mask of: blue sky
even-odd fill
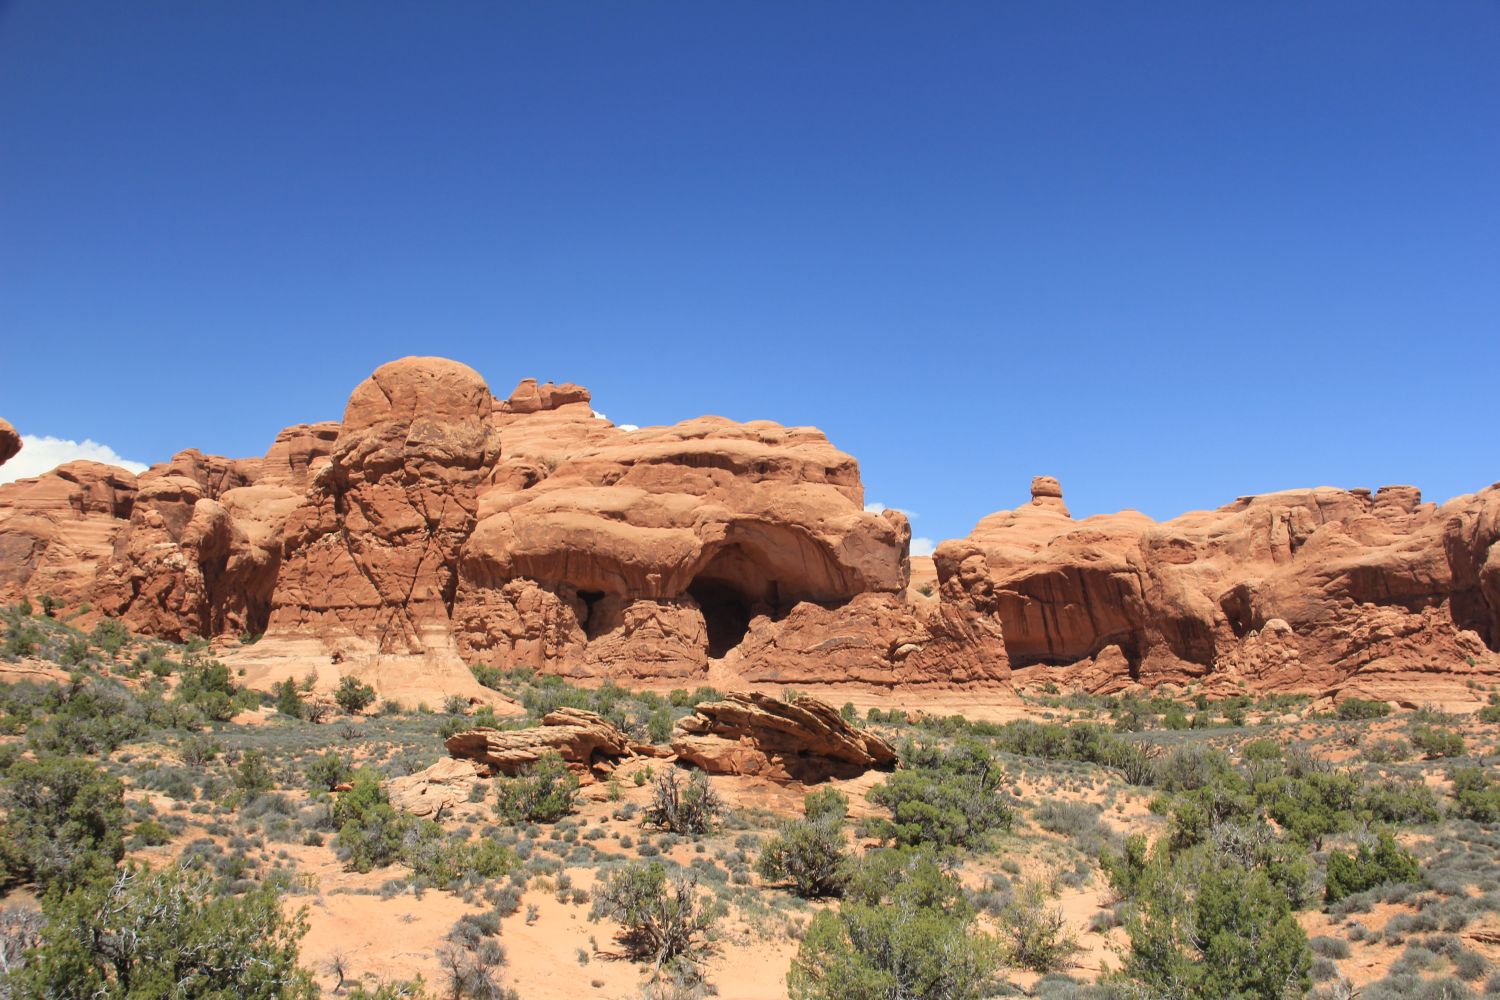
[[[612,420],[653,425],[706,413],[814,424],[861,461],[869,499],[916,511],[919,536],[963,535],[982,514],[1021,503],[1034,473],[1059,476],[1075,515],[1132,507],[1160,517],[1279,487],[1415,483],[1437,500],[1500,480],[1495,394],[1500,325],[1500,3],[1463,0],[1441,3],[732,3],[86,3],[22,0],[0,5],[0,412],[26,434],[95,441],[145,463],[189,446],[232,455],[259,454],[286,423],[337,417],[350,389],[380,362],[406,354],[446,354],[476,367],[501,394],[526,375],[585,383]]]

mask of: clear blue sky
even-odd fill
[[[1057,3],[705,2],[661,3],[20,2],[0,5],[0,412],[26,433],[102,441],[126,457],[155,462],[188,445],[231,455],[259,454],[285,423],[337,417],[350,389],[380,362],[406,354],[445,354],[475,366],[503,394],[523,375],[582,382],[614,421],[657,424],[706,413],[818,425],[862,463],[869,499],[917,511],[919,536],[959,536],[986,512],[1022,503],[1032,474],[1058,475],[1076,515],[1133,506],[1158,517],[1280,487],[1413,482],[1439,500],[1500,479],[1496,394],[1500,341],[1500,3],[1486,2]]]

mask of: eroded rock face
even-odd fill
[[[446,637],[457,580],[457,556],[475,523],[479,485],[498,456],[498,440],[490,424],[493,402],[486,384],[471,368],[445,359],[410,358],[384,365],[352,393],[329,463],[313,476],[302,504],[288,518],[282,533],[283,559],[272,600],[270,632],[361,637],[383,652],[417,653],[426,649],[430,631]]]
[[[1441,507],[1423,503],[1413,487],[1385,487],[1375,493],[1324,488],[1245,497],[1215,511],[1194,512],[1159,524],[1133,511],[1073,521],[1049,482],[1041,482],[1028,506],[984,518],[968,538],[943,543],[934,555],[943,603],[968,618],[999,623],[1011,663],[1032,684],[1055,666],[1058,679],[1105,692],[1132,682],[1153,685],[1197,680],[1226,689],[1242,681],[1254,689],[1352,689],[1399,700],[1440,677],[1449,683],[1500,675],[1500,666],[1491,650],[1499,618],[1490,553],[1499,534],[1500,487],[1457,499]]]
[[[48,594],[69,604],[93,598],[97,573],[110,561],[117,535],[128,526],[137,490],[137,476],[123,469],[86,461],[74,461],[41,476],[0,486],[0,600],[13,601],[23,595]]]
[[[0,466],[18,454],[22,446],[22,442],[20,436],[14,427],[4,419],[0,417]]]
[[[816,781],[857,776],[869,770],[894,768],[897,759],[894,749],[877,735],[852,727],[832,706],[809,696],[800,696],[789,702],[759,693],[730,693],[721,700],[697,705],[693,714],[679,721],[671,746],[678,758],[713,774],[757,775],[778,780]]]
[[[421,771],[391,779],[386,785],[389,800],[395,808],[422,818],[434,818],[468,801],[472,788],[483,777],[482,768],[469,760],[450,757],[439,761]]]
[[[547,752],[558,752],[569,765],[579,769],[588,769],[635,754],[635,743],[612,723],[595,713],[566,707],[545,715],[540,726],[520,730],[506,731],[482,728],[458,732],[444,741],[444,746],[452,757],[474,762],[487,776],[499,773],[513,776],[531,767]]]

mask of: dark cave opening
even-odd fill
[[[738,589],[726,581],[699,577],[688,587],[688,592],[702,611],[708,634],[708,655],[712,658],[721,658],[743,640],[748,631],[751,618],[751,601]]]
[[[604,591],[585,591],[581,590],[577,592],[578,599],[584,604],[585,612],[580,623],[589,639],[596,638],[599,631],[599,623],[595,621],[595,612],[596,606],[605,596]]]

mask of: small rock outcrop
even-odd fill
[[[593,712],[566,707],[547,714],[539,727],[509,731],[480,728],[457,733],[444,740],[444,746],[452,757],[475,762],[487,776],[499,773],[514,776],[534,764],[547,752],[557,752],[571,766],[578,770],[586,770],[634,754],[636,744],[614,724]]]
[[[777,780],[816,781],[857,776],[871,769],[893,769],[897,760],[894,749],[880,737],[852,726],[830,705],[805,695],[786,701],[758,693],[732,693],[717,701],[698,705],[693,713],[678,722],[671,748],[679,759],[713,774],[757,775]]]
[[[483,777],[480,767],[470,760],[446,758],[421,771],[391,779],[386,786],[390,802],[396,808],[418,817],[436,818],[446,811],[468,801],[473,787]]]

